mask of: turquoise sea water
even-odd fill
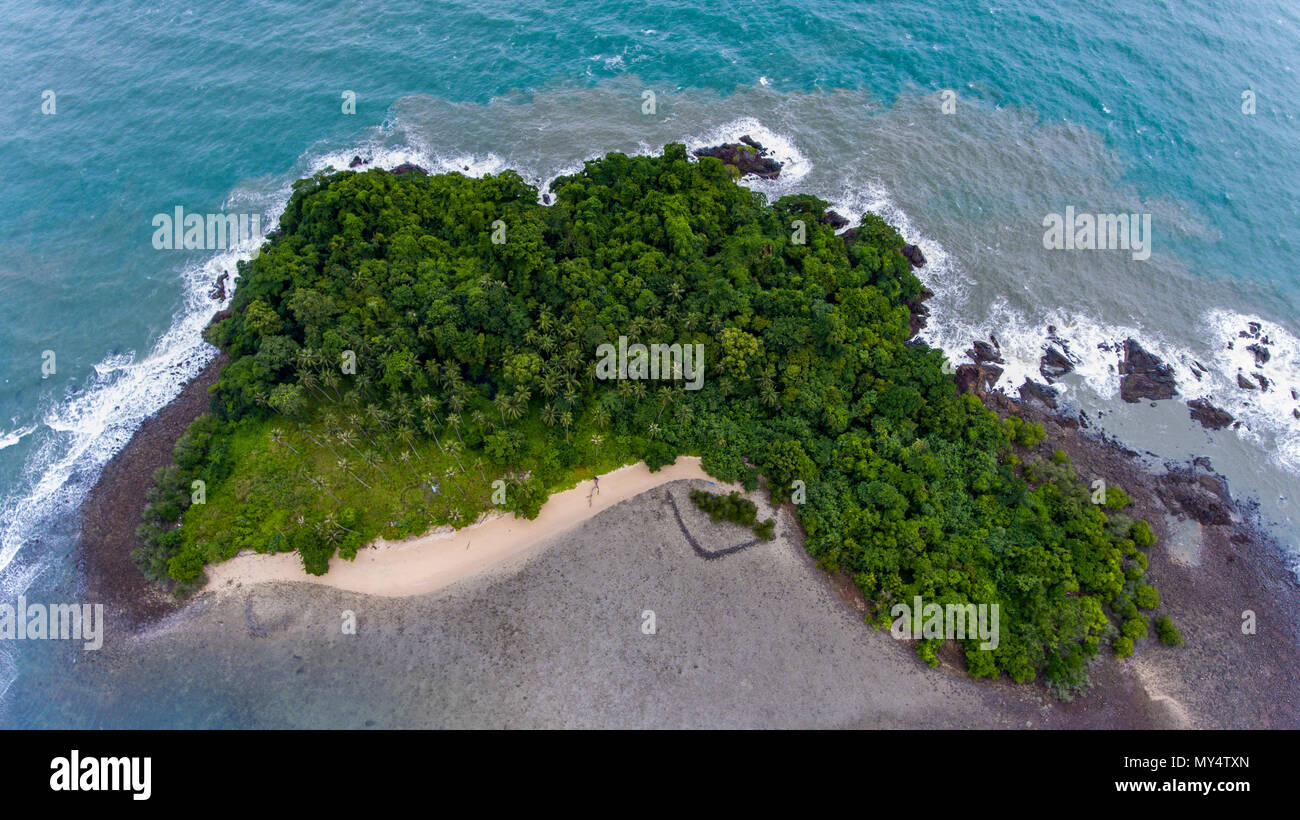
[[[1064,396],[1133,446],[1169,459],[1205,453],[1295,549],[1300,511],[1300,427],[1291,390],[1300,390],[1300,196],[1300,9],[1281,0],[1230,2],[739,2],[572,0],[565,2],[316,3],[212,2],[5,3],[0,10],[0,312],[0,598],[77,588],[75,509],[105,461],[212,356],[198,332],[219,307],[206,292],[239,253],[154,250],[152,216],[173,211],[278,213],[294,179],[359,154],[387,167],[409,159],[432,169],[482,173],[513,167],[540,183],[606,151],[656,151],[668,140],[700,145],[749,133],[788,163],[780,181],[755,185],[766,193],[815,192],[850,215],[880,211],[926,250],[933,319],[925,337],[957,359],[972,340],[995,332],[1007,360],[1007,387],[1034,373],[1049,323],[1080,359]],[[1127,406],[1118,401],[1114,354],[1098,347],[1132,335],[1174,365],[1184,399],[1206,395],[1243,421],[1243,428],[1210,434],[1190,422],[1181,403]],[[1143,263],[1121,252],[1046,252],[1041,220],[1070,206],[1092,213],[1151,213],[1154,253]],[[1254,320],[1271,343],[1267,391],[1238,389],[1236,373],[1258,370],[1238,334]],[[59,663],[60,653],[0,646],[0,691],[23,686],[25,666]],[[50,719],[27,710],[3,722],[35,725]],[[356,114],[341,111],[344,91],[356,92]],[[656,93],[656,113],[641,113],[645,90]],[[943,113],[944,88],[956,92],[956,111]],[[45,91],[54,91],[55,114],[41,113]],[[1244,91],[1255,97],[1255,114],[1242,113]],[[183,724],[184,707],[159,707]],[[1197,381],[1193,360],[1209,370]]]

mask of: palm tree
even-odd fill
[[[648,428],[650,435],[651,440],[654,440],[660,429],[658,424],[652,422]]]
[[[286,447],[296,454],[300,454],[299,451],[294,448],[285,441],[284,438],[283,430],[277,427],[272,429],[270,432],[270,438],[276,445]]]
[[[595,448],[595,460],[599,462],[599,449],[602,442],[603,444],[603,437],[599,435],[593,435],[590,440]]]
[[[437,427],[432,419],[425,419],[422,425],[423,430],[432,437],[441,451],[445,452],[445,449],[439,440],[436,433]]]
[[[422,461],[422,458],[412,445],[415,438],[415,430],[408,424],[401,427],[398,431],[398,437],[407,447],[411,454],[418,461]]]
[[[657,415],[655,421],[657,422],[662,415],[664,411],[674,400],[674,395],[671,389],[667,387],[662,387],[658,390],[661,405],[661,409]]]
[[[458,457],[459,453],[463,450],[462,445],[458,442],[449,441],[448,445],[446,445],[445,451],[453,457],[462,474],[466,471],[465,470]]]
[[[372,489],[371,485],[362,480],[353,473],[350,468],[350,464],[346,458],[340,458],[336,465],[338,469],[353,478],[368,489]]]
[[[326,526],[349,532],[357,532],[345,526],[338,522],[335,514],[331,512],[326,514],[321,523]]]
[[[564,428],[566,439],[566,444],[569,444],[569,429],[573,423],[573,416],[571,412],[567,410],[560,415],[560,425]]]
[[[322,396],[325,401],[331,401],[330,396],[320,387],[320,383],[317,377],[311,372],[302,372],[298,380],[299,384],[306,389],[314,389]]]
[[[411,452],[403,451],[398,455],[398,460],[410,471],[417,481],[419,480],[419,476],[411,462],[412,457]]]
[[[335,433],[335,439],[345,446],[351,446],[359,457],[364,457],[362,452],[353,442],[353,435],[348,430],[340,430]]]
[[[341,396],[339,389],[341,382],[339,374],[330,369],[322,373],[320,377],[321,383],[326,387],[331,389],[334,394],[334,402],[341,402]]]
[[[541,411],[541,418],[547,426],[554,426],[558,421],[558,415],[552,404],[546,404]]]
[[[299,424],[299,430],[302,434],[319,447],[323,447],[329,450],[336,460],[341,457],[329,443],[328,435],[322,439],[318,439],[310,433],[305,424]]]
[[[459,432],[459,428],[462,422],[459,414],[454,413],[449,415],[447,422],[453,429],[457,436],[458,440],[463,444],[463,438]]]
[[[397,486],[387,474],[379,465],[379,459],[376,453],[372,450],[367,450],[362,457],[364,463],[369,467],[379,472],[391,486]]]
[[[454,468],[448,467],[444,474],[448,481],[454,487],[461,493],[462,497],[466,497],[464,490],[455,481],[455,472]]]
[[[544,395],[548,397],[553,397],[559,391],[559,383],[561,374],[553,368],[548,367],[541,377],[541,390]]]
[[[306,475],[306,480],[315,486],[320,490],[328,494],[334,501],[337,505],[342,506],[341,500],[331,492],[325,484],[322,476],[318,476]]]
[[[680,427],[684,426],[693,417],[693,410],[689,404],[682,402],[677,405],[674,411],[674,416],[678,422]]]
[[[440,402],[436,397],[429,395],[423,395],[419,398],[420,406],[423,411],[437,422],[439,421],[436,414],[437,408]]]
[[[611,419],[609,411],[603,403],[598,402],[591,408],[592,420],[596,427],[602,430],[606,428]]]

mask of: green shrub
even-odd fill
[[[1154,586],[1148,585],[1141,585],[1136,588],[1134,599],[1136,604],[1140,609],[1151,610],[1159,607],[1160,603],[1158,592]]]
[[[1159,640],[1164,644],[1172,646],[1177,646],[1183,644],[1181,632],[1174,625],[1171,619],[1167,616],[1162,616],[1156,619],[1155,626]]]
[[[1135,543],[1139,547],[1145,549],[1153,546],[1156,542],[1156,537],[1149,523],[1143,520],[1140,520],[1133,523],[1129,536]]]

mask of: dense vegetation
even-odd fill
[[[737,492],[732,492],[725,495],[717,495],[701,490],[690,490],[690,499],[715,522],[727,521],[751,528],[758,537],[769,541],[775,537],[775,519],[769,518],[761,522],[757,522],[757,506]]]
[[[323,573],[335,552],[346,558],[377,535],[395,539],[439,524],[466,525],[493,507],[493,481],[505,481],[504,508],[532,518],[550,493],[622,464],[645,459],[654,470],[683,454],[698,454],[715,477],[755,487],[761,470],[777,500],[795,498],[808,549],[826,570],[848,572],[884,622],[894,601],[1000,604],[1003,636],[993,652],[962,642],[970,674],[1027,681],[1043,673],[1065,697],[1087,685],[1086,663],[1105,642],[1123,656],[1147,633],[1156,592],[1143,581],[1151,529],[1124,516],[1122,491],[1094,505],[1065,458],[1032,455],[1043,429],[1012,419],[1002,424],[974,395],[958,395],[940,352],[909,342],[909,302],[921,292],[892,227],[868,214],[850,243],[820,221],[827,204],[807,195],[772,202],[737,184],[720,160],[691,161],[675,143],[659,157],[610,155],[553,184],[555,203],[547,207],[513,171],[484,178],[348,171],[301,180],[261,255],[242,266],[231,317],[213,325],[208,338],[232,356],[213,391],[212,409],[177,444],[175,464],[162,471],[143,524],[137,560],[150,577],[188,590],[203,582],[203,566],[245,550],[299,552],[307,572]],[[704,389],[684,391],[682,381],[602,380],[595,376],[596,347],[624,335],[634,342],[701,343],[706,351]],[[920,655],[934,665],[939,639],[919,641]]]

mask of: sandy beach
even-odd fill
[[[323,577],[306,574],[297,553],[265,555],[249,551],[209,568],[206,590],[229,594],[249,585],[276,582],[302,582],[324,585],[347,591],[385,597],[402,597],[434,592],[483,571],[527,557],[534,547],[613,506],[668,482],[686,479],[714,480],[701,468],[699,457],[683,457],[653,473],[643,461],[600,476],[598,482],[587,481],[574,488],[549,497],[535,520],[518,519],[513,513],[495,516],[459,530],[443,526],[420,536],[395,542],[380,539],[359,550],[354,560],[331,558],[329,571]],[[724,490],[741,490],[740,486],[718,482],[717,487]]]

